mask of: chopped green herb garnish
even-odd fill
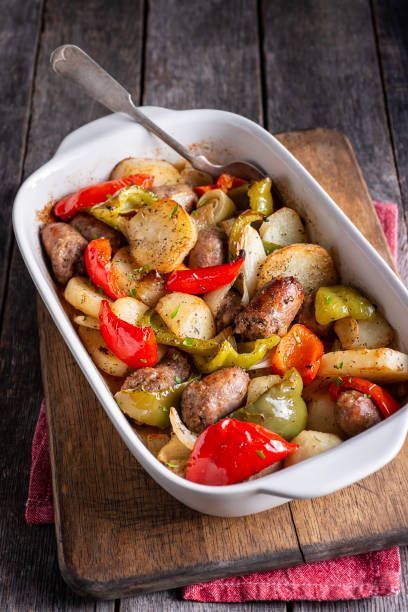
[[[176,376],[175,375],[175,380],[176,384],[180,384],[182,381],[182,379],[180,377]]]
[[[177,212],[178,208],[179,208],[179,204],[177,203],[172,212],[170,216],[170,218],[173,218]]]
[[[171,319],[174,319],[178,313],[180,306],[180,304],[178,304],[176,308],[171,314]]]
[[[198,279],[198,277],[196,273],[193,273],[193,277],[196,279]]]
[[[171,468],[175,468],[174,469],[178,467],[178,466],[175,462],[171,461],[170,462],[166,462],[166,465]]]
[[[372,397],[372,394],[368,394],[367,397],[370,398]]]
[[[191,346],[195,343],[195,339],[191,338],[185,338],[182,343],[183,345],[187,346]]]
[[[206,291],[205,287],[203,285],[199,285],[199,286],[202,291]]]
[[[195,216],[199,213],[198,212],[196,208],[195,210],[193,210],[191,214]]]
[[[103,288],[100,286],[98,287],[98,291],[101,295],[105,295]]]
[[[143,384],[141,387],[141,390],[144,392],[146,392],[146,390]]]
[[[341,362],[338,364],[333,366],[337,369],[342,369],[344,364],[345,363]]]
[[[164,406],[163,405],[162,410],[163,412],[167,412],[168,410],[168,408]]]
[[[350,376],[348,379],[348,383],[351,383],[351,379],[352,380]]]
[[[258,450],[256,450],[256,452],[261,459],[265,459],[265,455],[262,451]]]
[[[301,344],[301,340],[298,334],[296,333],[298,332],[294,332],[294,336],[297,343],[300,344]]]
[[[99,238],[98,235],[94,234],[92,236],[92,240],[95,240]]]
[[[176,361],[179,357],[179,353],[174,353],[173,356],[173,360],[174,360]]]
[[[335,378],[331,379],[331,381],[336,385],[334,386],[339,387],[342,383],[342,378],[340,377]]]
[[[130,290],[130,296],[134,298],[136,297],[136,290],[137,289],[133,288],[131,289]]]
[[[150,272],[152,268],[151,267],[149,264],[144,264],[144,266],[143,266],[145,269],[146,273]]]
[[[109,199],[112,197],[112,194],[106,194],[106,198]]]
[[[147,360],[142,358],[140,358],[140,361],[143,363],[147,363]]]
[[[330,303],[332,298],[330,297],[332,296],[327,296],[326,299],[327,304],[328,304]]]
[[[141,272],[143,269],[143,265],[142,267],[134,269],[133,272],[136,274],[142,273]]]
[[[207,199],[205,199],[200,202],[200,206],[205,205],[203,204],[207,203]]]
[[[85,314],[84,313],[83,318],[84,321],[87,320],[87,315]]]

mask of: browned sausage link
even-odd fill
[[[216,313],[215,320],[218,333],[219,332],[233,324],[237,314],[242,310],[241,298],[237,291],[230,289],[224,298],[220,305]]]
[[[321,338],[331,338],[333,335],[333,330],[334,322],[325,325],[321,325],[316,321],[314,305],[315,295],[310,295],[306,296],[296,318],[296,322],[309,328],[310,330]]]
[[[274,279],[265,285],[253,298],[247,307],[237,315],[235,332],[250,340],[261,338],[266,338],[274,334],[284,336],[302,304],[304,292],[299,282],[292,277]]]
[[[227,258],[227,236],[221,229],[214,227],[202,228],[198,233],[197,241],[190,253],[188,264],[190,268],[200,268],[214,266],[223,264]]]
[[[337,424],[346,435],[350,437],[354,436],[371,427],[382,420],[381,413],[373,401],[358,391],[354,390],[345,390],[339,394],[336,404],[335,411],[335,419]]]
[[[163,185],[150,188],[149,191],[153,192],[160,198],[172,199],[185,209],[189,213],[193,210],[199,198],[189,184],[179,183],[181,184],[167,185]]]
[[[121,247],[124,242],[122,234],[101,221],[86,213],[77,213],[69,224],[76,229],[88,242],[96,238],[104,237],[109,239],[113,254]]]
[[[87,242],[83,236],[67,223],[59,222],[44,225],[41,231],[41,236],[44,247],[51,261],[52,269],[56,279],[60,283],[65,284],[70,278],[76,274],[86,274],[84,259],[84,252],[87,245]]]
[[[243,404],[246,395],[250,379],[248,374],[243,369],[236,367],[230,367],[211,373],[200,381],[194,381],[187,386],[182,395],[181,403],[182,419],[189,429],[194,432],[200,433],[208,426],[216,422]]]
[[[127,377],[122,386],[122,389],[129,389],[144,390],[148,392],[155,391],[168,388],[180,382],[183,382],[188,379],[191,370],[189,362],[185,355],[175,349],[169,349],[159,364],[153,367],[142,368],[135,371]]]

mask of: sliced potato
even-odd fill
[[[308,418],[306,428],[310,430],[326,433],[331,433],[341,437],[344,435],[338,426],[335,419],[335,408],[336,404],[331,399],[327,388],[315,391],[307,402]]]
[[[392,329],[382,315],[377,312],[373,319],[369,320],[357,320],[351,317],[346,317],[335,322],[334,329],[341,343],[342,349],[361,348],[379,348],[388,346],[392,341],[394,333]]]
[[[204,300],[197,296],[178,292],[172,292],[162,297],[158,302],[156,306],[156,310],[171,331],[179,337],[209,339],[214,337],[216,330],[213,316],[211,310]]]
[[[195,244],[197,237],[197,228],[191,216],[180,206],[172,200],[163,199],[153,206],[138,209],[135,214],[127,223],[127,231],[129,239],[131,257],[134,261],[136,266],[148,265],[159,273],[167,273],[173,271],[183,261]]]
[[[261,289],[265,284],[275,278],[293,276],[300,282],[303,287],[305,295],[311,294],[320,287],[335,284],[338,280],[338,275],[332,259],[330,255],[324,248],[319,245],[311,244],[292,244],[276,251],[267,256],[260,272],[257,285],[257,289]]]
[[[113,257],[112,262],[118,273],[118,280],[117,278],[118,285],[123,291],[132,292],[137,290],[139,275],[135,272],[136,266],[131,257],[129,247],[125,246],[118,250]]]
[[[260,376],[252,379],[251,380],[248,387],[247,396],[247,405],[252,403],[262,395],[275,384],[281,381],[281,377],[278,375],[268,375],[264,376]]]
[[[96,318],[91,316],[85,315],[76,315],[73,320],[76,324],[82,326],[92,329],[96,329],[99,330],[100,326],[99,319]]]
[[[78,329],[78,333],[84,345],[97,367],[108,374],[113,376],[124,377],[128,372],[130,368],[110,351],[102,337],[100,331],[80,326]]]
[[[392,383],[408,380],[408,355],[389,348],[365,349],[361,348],[325,353],[322,358],[320,367],[317,376],[320,378],[331,378],[341,376],[352,376],[365,378],[374,382],[383,383]]]
[[[291,442],[298,444],[299,448],[284,459],[284,467],[288,467],[310,458],[328,450],[342,443],[341,438],[331,433],[325,433],[317,431],[308,430],[304,430],[294,438]]]
[[[282,246],[285,246],[297,243],[307,243],[307,238],[306,231],[300,218],[296,211],[287,207],[283,207],[268,217],[268,221],[263,223],[259,230],[260,235],[263,240]]]
[[[144,313],[149,308],[144,303],[134,298],[130,297],[125,297],[116,300],[112,305],[111,308],[115,315],[121,319],[133,325],[137,325],[139,321]]]
[[[163,160],[136,158],[129,157],[122,160],[113,168],[110,177],[111,180],[127,177],[134,174],[146,174],[153,175],[154,179],[154,186],[158,186],[168,184],[173,184],[179,182],[180,178],[180,173],[173,165],[168,162]]]
[[[100,305],[103,300],[108,300],[108,302],[112,303],[112,301],[104,295],[100,294],[90,281],[83,277],[72,277],[66,285],[64,292],[64,297],[66,301],[80,311],[97,319],[99,316]]]

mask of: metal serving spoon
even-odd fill
[[[51,53],[50,60],[54,71],[76,83],[91,97],[112,111],[124,113],[152,132],[189,162],[196,169],[209,174],[214,178],[224,173],[250,180],[262,178],[266,173],[260,168],[249,162],[237,160],[225,165],[212,164],[204,155],[195,156],[185,147],[163,130],[136,107],[129,92],[122,86],[78,46],[69,44],[58,47]]]

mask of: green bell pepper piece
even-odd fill
[[[120,408],[126,415],[135,420],[139,424],[154,426],[164,429],[170,426],[169,413],[170,407],[178,407],[181,395],[184,390],[191,381],[200,377],[190,377],[187,381],[162,390],[149,392],[141,390],[136,390],[128,389],[117,392],[114,397]]]
[[[245,210],[249,208],[249,200],[248,193],[249,183],[245,183],[228,191],[228,195],[234,202],[238,209]]]
[[[262,240],[263,245],[265,250],[266,255],[268,255],[276,250],[283,248],[282,246],[268,241]]]
[[[219,347],[217,352],[212,358],[200,356],[194,356],[194,363],[201,373],[210,373],[222,368],[235,366],[247,369],[256,364],[264,358],[266,352],[278,344],[280,340],[279,336],[274,335],[268,338],[256,340],[251,348],[250,352],[238,353],[228,340],[224,340]]]
[[[285,439],[290,441],[303,430],[305,429],[307,420],[307,408],[302,396],[303,384],[301,376],[293,367],[291,370],[287,371],[281,381],[275,384],[262,395],[252,403],[233,412],[230,417],[241,421],[257,423],[279,435]]]
[[[315,316],[318,323],[322,325],[350,316],[358,320],[365,320],[372,319],[375,315],[375,307],[370,301],[353,288],[340,285],[325,287],[320,287],[316,294],[315,301]]]
[[[239,249],[237,247],[240,241],[242,233],[247,225],[257,221],[265,221],[265,216],[260,212],[255,211],[251,210],[246,210],[237,217],[231,230],[229,237],[229,245],[228,243],[229,257],[230,261],[233,261],[237,257]]]
[[[157,195],[144,189],[140,186],[133,185],[122,188],[107,201],[96,205],[89,209],[90,214],[113,228],[125,233],[126,218],[122,216],[146,205],[152,205],[159,199]]]
[[[270,177],[265,178],[255,182],[249,187],[248,192],[250,208],[267,216],[273,213],[274,205],[273,198],[271,193],[272,181]]]

